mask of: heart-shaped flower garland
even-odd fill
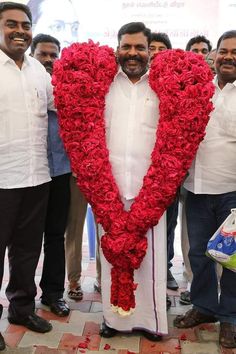
[[[56,106],[58,110],[62,138],[71,161],[72,170],[77,176],[77,182],[81,190],[92,207],[98,223],[102,225],[105,232],[101,240],[102,251],[108,262],[112,265],[111,274],[111,306],[121,315],[129,315],[135,309],[135,299],[134,292],[138,284],[134,284],[134,269],[138,269],[146,253],[147,245],[146,232],[158,223],[163,213],[173,200],[177,190],[184,178],[196,153],[198,147],[204,136],[206,127],[212,107],[210,100],[214,91],[211,72],[207,64],[200,56],[181,50],[170,50],[157,54],[150,69],[149,80],[151,88],[155,91],[160,101],[160,117],[157,129],[155,145],[151,155],[151,164],[143,180],[143,184],[129,211],[125,211],[120,197],[119,190],[113,176],[106,142],[105,121],[104,117],[105,97],[117,71],[117,66],[113,50],[106,46],[101,46],[90,41],[82,44],[76,43],[63,50],[61,58],[54,64],[53,81]]]

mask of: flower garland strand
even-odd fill
[[[105,257],[112,266],[111,273],[111,296],[110,300],[113,310],[123,316],[131,314],[135,308],[135,298],[134,293],[138,285],[134,283],[134,270],[139,268],[146,253],[147,247],[146,232],[158,223],[163,213],[175,198],[176,191],[184,178],[196,153],[198,147],[204,136],[206,127],[212,107],[210,100],[214,91],[211,72],[207,64],[201,57],[189,52],[178,50],[165,51],[156,56],[150,69],[149,80],[151,88],[155,91],[160,101],[160,117],[156,134],[156,141],[151,156],[151,164],[144,178],[142,186],[129,211],[125,211],[116,182],[113,177],[106,140],[104,112],[105,106],[105,97],[117,71],[117,66],[113,50],[106,46],[101,46],[90,41],[82,44],[76,43],[63,50],[61,58],[54,65],[53,81],[56,106],[58,110],[61,131],[61,135],[70,158],[72,170],[77,176],[78,185],[93,209],[97,222],[101,224],[105,232],[101,240],[101,245]]]

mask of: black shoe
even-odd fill
[[[64,317],[68,316],[70,312],[70,310],[66,302],[63,298],[55,300],[51,302],[42,298],[41,301],[41,303],[49,307],[51,312],[57,315],[57,316]]]
[[[142,333],[145,338],[151,341],[156,342],[160,341],[162,340],[162,336],[157,334],[152,333],[144,331]]]
[[[101,326],[100,333],[101,336],[105,338],[109,338],[113,337],[117,334],[117,330],[114,329],[109,327],[103,322]]]
[[[38,316],[34,313],[30,315],[29,315],[25,318],[20,319],[18,318],[8,317],[8,319],[9,323],[19,325],[25,326],[27,328],[33,331],[41,333],[45,333],[48,332],[52,330],[52,325],[46,320]]]
[[[3,351],[5,348],[6,347],[4,339],[2,335],[1,334],[0,332],[0,351]]]
[[[171,301],[169,296],[167,294],[166,296],[166,306],[167,310],[169,310],[171,306]]]
[[[177,290],[179,287],[177,283],[170,270],[171,269],[168,269],[167,274],[167,288],[171,290]]]

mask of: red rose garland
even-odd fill
[[[156,136],[156,142],[151,155],[151,164],[143,181],[143,185],[129,211],[125,211],[113,176],[106,143],[104,113],[106,95],[117,71],[117,66],[113,50],[106,46],[100,46],[89,40],[89,43],[75,44],[63,50],[61,59],[55,63],[53,77],[55,101],[59,116],[62,137],[71,162],[72,169],[78,177],[78,185],[93,209],[97,222],[101,224],[105,232],[101,240],[101,245],[105,257],[112,266],[111,275],[111,302],[113,309],[123,316],[129,314],[135,309],[135,299],[134,292],[137,286],[134,282],[134,270],[139,268],[146,253],[147,245],[146,232],[158,223],[163,213],[173,200],[177,190],[189,168],[199,145],[204,136],[206,127],[212,107],[210,100],[213,94],[212,74],[208,66],[201,57],[189,52],[178,50],[166,51],[157,55],[152,64],[149,76],[150,85],[159,97],[160,103],[160,116]]]

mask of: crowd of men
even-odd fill
[[[76,185],[76,177],[71,173],[70,164],[58,132],[58,123],[51,82],[53,63],[60,57],[60,42],[49,34],[41,34],[32,39],[32,14],[28,6],[12,2],[1,2],[0,7],[0,75],[1,79],[0,96],[0,253],[0,286],[3,278],[5,253],[7,249],[10,273],[6,294],[9,301],[8,318],[10,323],[24,326],[36,332],[44,333],[52,330],[52,325],[35,313],[36,286],[34,279],[43,241],[44,247],[44,260],[40,287],[42,291],[41,302],[46,305],[58,316],[67,316],[70,310],[63,296],[65,280],[65,256],[64,241],[66,229],[69,235],[66,240],[69,281],[68,296],[80,301],[83,296],[80,282],[82,233],[87,204]],[[236,153],[236,29],[222,34],[217,43],[217,48],[213,51],[209,40],[203,36],[194,37],[187,43],[186,50],[204,56],[216,75],[214,79],[215,91],[213,98],[214,109],[211,114],[204,139],[180,191],[176,195],[176,201],[167,209],[167,236],[164,230],[165,215],[160,223],[158,246],[154,241],[155,256],[165,255],[166,265],[158,275],[158,291],[153,287],[152,299],[138,296],[136,307],[140,310],[128,319],[120,319],[108,309],[106,293],[107,284],[102,283],[104,318],[100,335],[111,338],[119,331],[133,331],[142,328],[144,336],[153,341],[159,341],[168,331],[165,308],[170,306],[170,300],[166,295],[166,287],[176,290],[178,285],[171,272],[175,226],[177,222],[179,199],[183,205],[182,222],[182,238],[184,262],[190,286],[181,296],[183,304],[192,304],[192,308],[185,315],[177,316],[174,323],[177,328],[190,328],[203,323],[220,322],[219,344],[228,348],[236,348],[236,273],[224,267],[220,279],[220,297],[215,262],[204,255],[208,241],[236,205],[236,169],[234,161]],[[133,180],[132,191],[139,186],[146,171],[139,161],[151,162],[147,159],[154,145],[132,146],[128,150],[126,142],[135,134],[140,133],[140,137],[146,134],[142,127],[142,120],[135,119],[141,110],[144,117],[148,115],[151,123],[147,139],[155,140],[158,106],[158,100],[149,86],[148,79],[150,59],[159,52],[173,48],[166,33],[152,33],[142,22],[134,22],[122,26],[118,33],[117,59],[120,67],[105,101],[109,106],[106,118],[109,122],[120,121],[119,125],[111,125],[108,148],[111,153],[111,164],[131,156],[140,165],[140,181]],[[149,274],[150,262],[136,271],[139,278]],[[119,176],[118,187],[126,182],[127,174],[132,181],[132,169]],[[131,198],[121,194],[127,209],[135,196],[127,191]],[[4,338],[0,333],[0,351],[5,348]],[[107,267],[102,256],[102,279]],[[150,102],[149,108],[139,110],[146,100]],[[125,143],[118,148],[120,135]],[[100,290],[100,273],[96,287]],[[28,48],[32,48],[30,55],[25,54]],[[167,250],[164,243],[167,237]],[[130,120],[129,129],[126,120]]]

